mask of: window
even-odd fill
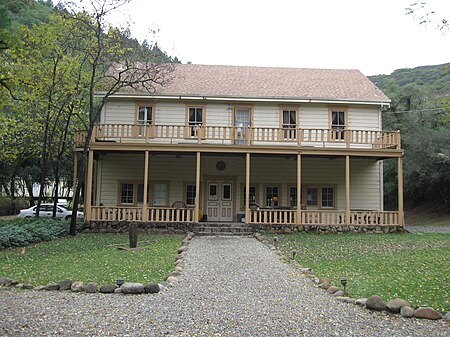
[[[194,184],[187,184],[186,187],[186,205],[190,206],[194,206],[195,205],[196,195],[196,185]]]
[[[235,135],[235,143],[238,144],[246,144],[247,140],[247,129],[250,127],[251,123],[251,108],[235,108],[234,113]]]
[[[133,204],[134,202],[134,184],[128,183],[123,183],[121,186],[121,200],[120,198],[121,204]]]
[[[198,133],[197,134],[198,128],[198,127],[203,125],[203,108],[199,107],[189,107],[188,110],[188,123],[190,131],[190,136],[193,137],[197,137]]]
[[[222,187],[222,200],[231,200],[231,192],[232,194],[231,184],[223,184]]]
[[[143,203],[144,197],[144,184],[138,184],[137,187],[138,187],[137,192],[137,201],[138,203],[142,203],[143,205],[144,201]]]
[[[334,208],[334,188],[330,187],[322,187],[322,193],[321,200],[322,198],[321,205],[322,203],[322,208]]]
[[[138,127],[138,136],[145,136],[146,134],[146,127],[147,125],[151,125],[153,121],[152,106],[138,106],[138,108],[137,119],[136,119]]]
[[[155,182],[153,186],[153,205],[156,206],[165,206],[168,204],[167,201],[167,192],[168,188],[167,183],[161,182]]]
[[[296,138],[297,118],[297,111],[293,110],[283,110],[282,113],[282,125],[283,131],[284,139],[294,139]]]
[[[254,186],[250,186],[249,193],[249,205],[250,207],[255,205],[256,203],[256,187]],[[244,185],[243,190],[243,199],[242,197],[243,202],[243,206],[245,209],[246,201],[246,188]]]
[[[318,188],[313,188],[309,187],[311,188],[307,188],[306,195],[307,193],[307,206],[317,206],[318,204]]]
[[[332,139],[335,140],[343,140],[344,138],[344,131],[346,128],[345,115],[345,111],[337,111],[333,110],[332,112],[331,110],[331,119]]]
[[[265,206],[271,207],[275,207],[279,206],[279,201],[280,203],[279,196],[279,187],[277,186],[267,186],[266,189],[266,202]]]
[[[297,207],[297,187],[295,186],[291,186],[289,189],[289,206],[292,207]]]

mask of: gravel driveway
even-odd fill
[[[43,292],[0,289],[0,336],[35,336],[40,335],[63,336],[93,335],[171,336],[445,336],[450,336],[450,328],[442,321],[427,321],[371,312],[354,305],[340,302],[320,289],[315,288],[311,281],[281,262],[277,255],[254,238],[194,237],[189,247],[184,272],[175,286],[155,295],[111,295],[62,292]]]

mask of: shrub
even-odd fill
[[[0,249],[15,247],[26,246],[32,243],[35,243],[43,241],[49,241],[68,235],[69,232],[70,222],[57,219],[42,219],[36,218],[32,219],[26,218],[21,218],[11,221],[0,220]],[[82,223],[80,223],[76,226],[80,229],[82,228]]]
[[[14,200],[8,197],[0,197],[0,216],[9,215],[13,215],[18,213],[20,209],[28,208],[29,207],[29,203],[26,199],[20,198],[14,199]]]

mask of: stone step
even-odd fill
[[[230,236],[249,237],[253,237],[253,233],[249,233],[231,232],[196,232],[198,233],[194,233],[198,236]]]

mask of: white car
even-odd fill
[[[60,205],[57,205],[56,210],[56,218],[69,219],[72,215],[72,211]],[[41,204],[39,215],[41,217],[52,217],[53,211],[53,204]],[[19,217],[27,218],[28,217],[32,217],[36,216],[36,211],[37,205],[27,209],[20,210]],[[77,211],[77,218],[83,218],[84,216],[83,212]]]

